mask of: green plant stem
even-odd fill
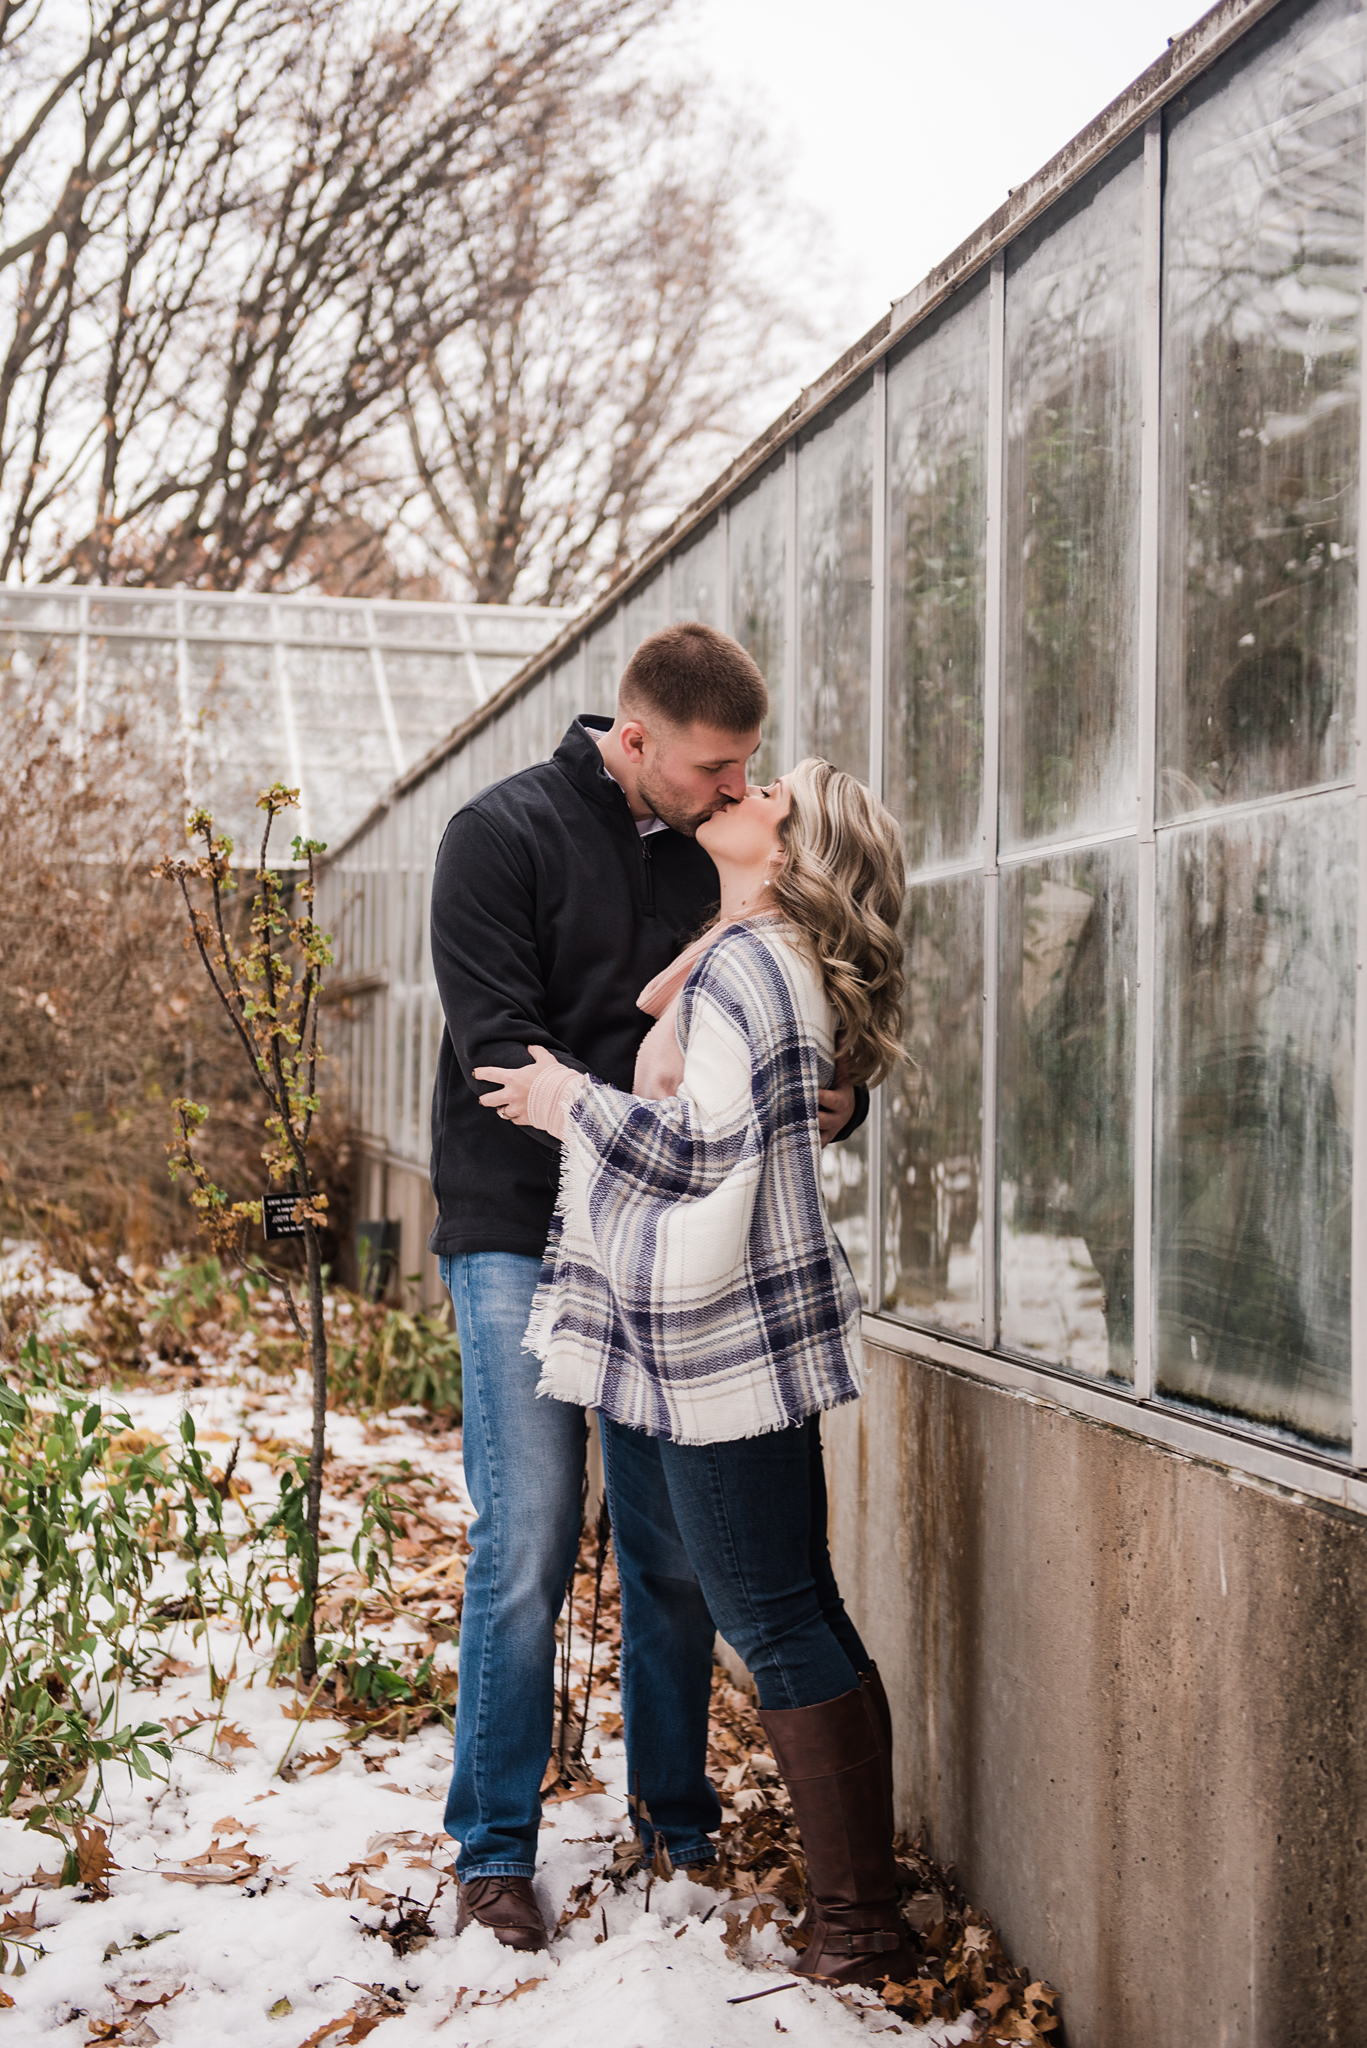
[[[291,1752],[308,1717],[308,1714],[325,1680],[317,1679],[302,1712],[298,1718],[286,1748],[272,1773],[272,1778],[278,1777],[288,1759]]]

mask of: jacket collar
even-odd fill
[[[599,715],[582,714],[576,717],[553,754],[552,760],[581,793],[610,812],[615,819],[635,829],[629,803],[621,786],[607,773],[596,738],[597,734],[611,729],[612,720]]]

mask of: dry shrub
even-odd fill
[[[56,663],[26,675],[0,662],[0,710],[7,732],[7,773],[0,783],[0,864],[8,884],[0,898],[0,1233],[44,1239],[89,1284],[101,1285],[101,1267],[126,1254],[138,1268],[197,1241],[197,1224],[181,1189],[169,1180],[166,1158],[174,1097],[191,1095],[211,1106],[205,1154],[222,1184],[253,1197],[264,1183],[259,1117],[197,957],[187,951],[184,912],[178,891],[149,875],[154,858],[182,847],[185,807],[178,762],[145,719],[98,712],[83,734],[73,729],[71,689]],[[343,1125],[330,1117],[324,1143],[338,1234],[346,1228],[348,1147]]]

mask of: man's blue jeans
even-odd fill
[[[461,1627],[454,1769],[445,1817],[446,1828],[460,1843],[460,1877],[534,1874],[542,1783],[553,1736],[556,1622],[578,1548],[586,1443],[584,1410],[535,1395],[540,1364],[521,1348],[541,1261],[509,1253],[476,1253],[441,1260],[442,1279],[452,1296],[462,1353],[464,1479],[475,1507]],[[674,1523],[656,1444],[641,1436],[610,1462],[609,1503],[622,1597],[622,1685],[630,1790],[637,1791],[677,1863],[710,1860],[714,1852],[706,1834],[720,1824],[720,1804],[704,1773],[714,1626]]]

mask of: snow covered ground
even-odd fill
[[[456,1938],[452,1843],[441,1831],[450,1737],[431,1725],[401,1743],[374,1732],[357,1742],[342,1721],[292,1719],[293,1691],[272,1686],[225,1621],[209,1623],[214,1666],[238,1671],[220,1701],[211,1696],[205,1646],[183,1622],[165,1633],[166,1671],[157,1691],[127,1697],[119,1718],[171,1721],[179,1730],[168,1782],[146,1783],[114,1773],[100,1814],[115,1863],[104,1899],[42,1881],[61,1864],[58,1845],[11,1820],[0,1822],[3,1913],[47,1953],[2,1985],[14,2004],[0,2013],[2,2043],[163,2042],[197,2048],[234,2041],[333,2048],[388,2027],[397,2048],[433,2039],[446,2048],[746,2048],[782,2038],[812,2047],[899,2033],[909,2046],[972,2039],[974,2016],[918,2027],[899,2022],[878,2002],[797,1983],[774,1921],[748,1931],[753,1898],[732,1902],[680,1875],[660,1883],[639,1872],[614,1885],[605,1873],[628,1827],[617,1699],[595,1686],[587,1752],[604,1790],[547,1807],[536,1887],[549,1925],[577,1906],[544,1955],[512,1955],[476,1926]],[[246,1370],[210,1373],[204,1386],[118,1396],[138,1426],[173,1438],[185,1406],[216,1457],[241,1436],[240,1474],[257,1496],[274,1492],[271,1457],[308,1436],[303,1390]],[[436,1482],[420,1572],[438,1583],[458,1578],[459,1534],[472,1514],[461,1482],[458,1443],[394,1420],[373,1427],[340,1414],[330,1419],[331,1472],[410,1468]],[[334,1534],[346,1535],[355,1513],[334,1490],[325,1507]],[[389,1625],[392,1638],[423,1633],[403,1617]],[[399,1921],[431,1926],[409,1947]],[[166,1563],[166,1591],[175,1591],[178,1566]]]

